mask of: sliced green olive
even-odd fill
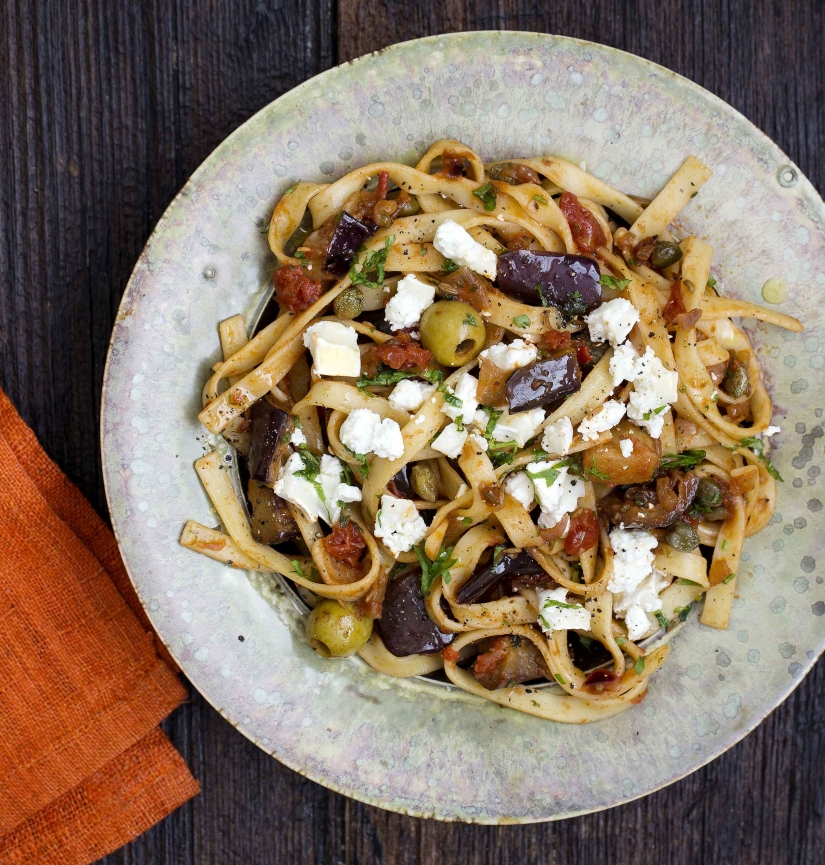
[[[750,384],[748,374],[744,365],[736,361],[729,365],[721,384],[722,389],[732,398],[738,398],[747,395],[750,389]]]
[[[700,543],[700,538],[697,530],[687,522],[680,520],[675,522],[666,536],[667,543],[675,549],[684,552],[689,552],[697,548]]]
[[[660,269],[668,267],[680,261],[683,256],[682,250],[677,243],[666,241],[657,241],[650,256],[649,261],[650,265],[656,269]]]
[[[462,366],[477,356],[482,349],[486,338],[486,329],[480,312],[468,304],[458,301],[443,300],[433,304],[425,310],[421,318],[420,331],[422,345],[431,352],[438,363],[452,367]]]
[[[311,611],[307,624],[306,632],[308,641],[314,650],[324,658],[338,658],[351,656],[360,650],[367,642],[372,632],[373,623],[371,619],[359,617],[336,601],[327,599],[322,601]]]
[[[414,464],[411,470],[411,486],[415,493],[421,498],[429,502],[435,502],[438,497],[438,481],[435,474],[430,467],[422,463]]]
[[[364,299],[363,294],[359,288],[350,287],[345,290],[335,298],[333,305],[336,316],[343,319],[354,319],[363,311],[364,305]]]
[[[708,478],[702,478],[699,482],[694,501],[704,509],[715,508],[721,504],[722,500],[722,492],[718,484]]]

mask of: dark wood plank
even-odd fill
[[[188,175],[233,128],[277,95],[331,64],[401,40],[448,30],[505,28],[563,33],[625,48],[689,76],[734,105],[774,137],[822,190],[825,172],[818,157],[825,145],[825,102],[822,77],[825,12],[819,0],[785,3],[774,0],[642,0],[544,3],[537,0],[422,0],[337,0],[181,0],[110,3],[100,0],[6,0],[0,14],[0,381],[53,456],[103,513],[105,507],[97,448],[99,391],[111,323],[128,275],[152,227]],[[203,784],[203,794],[123,850],[106,858],[106,863],[388,863],[645,863],[819,863],[825,841],[825,668],[821,663],[788,701],[741,744],[700,772],[638,802],[597,815],[533,827],[474,827],[415,820],[361,805],[324,790],[266,757],[195,694],[164,726]]]

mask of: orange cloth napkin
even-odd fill
[[[0,863],[77,865],[94,861],[142,833],[199,791],[199,785],[157,724],[186,698],[186,691],[168,662],[158,654],[158,644],[126,573],[112,533],[73,484],[49,458],[0,389],[0,724]]]

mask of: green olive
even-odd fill
[[[422,463],[416,463],[411,470],[411,484],[412,488],[416,494],[426,501],[431,502],[435,502],[438,497],[438,481],[434,472],[430,467]]]
[[[697,548],[700,543],[700,538],[697,530],[687,522],[680,520],[675,522],[666,536],[666,540],[669,545],[675,549],[684,552],[689,552]]]
[[[372,633],[373,623],[371,619],[359,617],[336,601],[327,599],[320,602],[311,612],[307,624],[307,639],[314,650],[324,658],[338,658],[352,656],[365,645]]]
[[[653,268],[660,269],[668,267],[678,262],[682,258],[683,254],[680,246],[676,243],[665,241],[657,241],[649,258],[649,263]]]
[[[738,398],[747,395],[750,389],[750,384],[747,370],[741,363],[734,361],[729,365],[721,384],[722,389],[731,397]]]
[[[704,509],[715,508],[721,504],[722,500],[722,492],[718,484],[708,478],[702,478],[699,482],[694,501]]]
[[[426,309],[421,317],[420,330],[422,345],[431,352],[438,363],[452,367],[462,366],[477,356],[482,349],[486,338],[486,329],[481,314],[470,305],[459,301],[444,300],[436,302]]]
[[[359,288],[350,287],[336,297],[333,304],[335,314],[340,318],[345,319],[354,319],[363,311],[364,303],[363,294]]]

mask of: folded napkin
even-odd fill
[[[112,534],[78,490],[43,451],[4,393],[0,391],[0,722],[0,863],[60,863],[66,865],[91,862],[133,839],[197,793],[200,787],[157,724],[186,698],[186,692],[156,638],[128,578]]]

